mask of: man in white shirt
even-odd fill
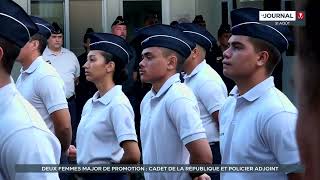
[[[232,35],[229,41],[230,47],[224,52],[223,69],[223,73],[228,77],[235,81],[236,85],[233,89],[220,111],[219,117],[220,125],[220,144],[222,159],[222,164],[250,164],[254,165],[265,164],[281,165],[296,164],[300,164],[299,154],[296,142],[295,133],[297,114],[297,110],[287,97],[275,87],[271,74],[281,58],[281,53],[287,49],[288,45],[288,40],[286,36],[289,32],[286,26],[270,26],[259,22],[259,9],[251,8],[242,8],[231,11],[232,29]],[[221,180],[265,180],[269,179],[278,180],[282,179],[297,180],[301,178],[294,168],[288,172],[247,173],[241,172],[225,173],[221,173]]]
[[[48,40],[48,45],[45,49],[42,56],[44,60],[50,62],[52,66],[56,69],[58,73],[61,77],[64,82],[65,92],[66,98],[68,102],[69,111],[71,116],[72,134],[72,144],[74,144],[76,134],[76,130],[79,122],[78,121],[76,110],[75,93],[75,85],[78,84],[80,73],[80,66],[76,56],[75,57],[74,53],[65,48],[62,47],[63,43],[63,31],[55,21],[52,25],[53,29],[50,37]]]
[[[60,141],[63,152],[67,151],[70,145],[72,132],[71,133],[70,113],[69,115],[68,105],[65,97],[63,80],[62,80],[57,72],[51,65],[44,61],[41,55],[47,44],[47,38],[49,38],[51,34],[51,27],[49,23],[40,18],[32,16],[31,18],[40,30],[34,35],[30,39],[21,50],[17,60],[22,66],[21,73],[17,80],[16,84],[17,88],[20,92],[38,111],[50,130],[55,134]]]
[[[16,172],[15,168],[17,164],[58,164],[59,162],[61,148],[58,140],[54,135],[47,127],[38,112],[20,94],[11,80],[10,75],[15,59],[18,55],[21,48],[28,42],[30,37],[38,31],[37,27],[22,8],[14,2],[10,0],[2,0],[0,3],[0,21],[2,26],[0,30],[0,115],[0,180],[18,180],[22,179],[29,180],[40,179],[49,180],[59,180],[58,173],[44,173]]]
[[[221,159],[219,143],[219,135],[218,128],[219,124],[218,117],[219,111],[227,97],[227,88],[219,74],[207,64],[205,59],[206,55],[206,52],[210,51],[213,46],[216,42],[213,36],[204,28],[196,24],[192,23],[182,23],[177,26],[185,33],[185,34],[190,40],[196,42],[196,47],[192,50],[191,54],[187,59],[184,64],[183,69],[185,74],[184,79],[187,86],[191,88],[197,99],[200,112],[200,117],[202,121],[204,127],[206,131],[207,138],[212,152],[214,164],[221,164]],[[219,173],[214,173],[209,176],[214,180],[219,180]]]
[[[200,119],[197,101],[192,91],[187,86],[180,82],[179,75],[184,61],[190,54],[195,45],[192,41],[189,41],[181,31],[168,25],[155,25],[144,28],[138,32],[140,37],[144,37],[142,43],[142,60],[139,65],[141,81],[152,84],[152,89],[146,94],[141,103],[140,112],[141,110],[141,129],[140,127],[143,158],[143,164],[212,164],[212,156],[205,132]],[[167,173],[145,173],[146,180],[166,180],[173,179],[177,180],[200,179],[211,179],[207,174]]]

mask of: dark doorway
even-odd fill
[[[128,27],[127,25],[128,31],[128,40],[130,41],[137,30],[144,26],[144,21],[146,17],[150,17],[155,19],[159,23],[163,22],[162,21],[161,6],[161,0],[156,0],[150,1],[123,1],[123,13],[124,17],[128,22]]]

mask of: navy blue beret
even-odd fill
[[[53,22],[52,24],[52,28],[53,28],[51,33],[54,34],[62,34],[63,32],[63,31],[60,26],[59,26],[57,22]]]
[[[179,28],[189,37],[189,39],[193,41],[204,48],[208,51],[210,51],[213,46],[217,43],[215,38],[212,36],[210,32],[209,32],[203,27],[197,24],[191,23],[181,23],[175,26]]]
[[[1,26],[0,31],[0,36],[13,43],[19,46],[19,47],[23,47],[30,39],[30,37],[36,33],[37,33],[38,29],[37,27],[30,18],[29,16],[21,7],[11,0],[1,0],[0,3],[0,22]]]
[[[39,31],[37,33],[42,35],[46,38],[48,39],[51,35],[51,33],[53,29],[52,25],[50,23],[43,19],[38,17],[32,16],[30,16],[32,20],[38,27]]]
[[[112,24],[111,27],[115,26],[116,25],[127,25],[127,23],[122,16],[118,16]]]
[[[120,59],[124,64],[128,64],[131,55],[130,46],[126,41],[126,40],[122,38],[119,36],[108,33],[90,33],[89,35],[88,33],[91,42],[90,46],[90,50],[100,50],[106,52],[107,52]]]
[[[138,31],[138,36],[143,39],[141,43],[143,49],[150,47],[162,47],[170,49],[175,51],[181,55],[185,58],[187,58],[191,53],[192,49],[194,49],[196,45],[193,41],[190,41],[188,37],[180,30],[171,26],[162,24],[158,24],[149,26],[143,28]]]
[[[261,39],[270,43],[276,47],[281,53],[288,49],[289,44],[288,39],[290,32],[288,27],[280,25],[276,26],[267,25],[259,22],[259,13],[260,9],[252,8],[242,8],[231,11],[231,16],[232,26],[231,31],[232,35],[242,35],[251,37]]]

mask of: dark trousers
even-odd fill
[[[106,174],[100,173],[102,174],[96,173],[87,173],[85,174],[80,174],[80,178],[81,177],[85,180],[129,180],[129,175],[122,173],[110,173]]]
[[[212,152],[213,160],[213,164],[215,164],[220,165],[221,163],[221,156],[220,151],[219,142],[212,142],[210,143],[209,144]],[[210,176],[212,180],[220,180],[220,173],[209,173],[208,175]]]
[[[73,97],[68,99],[68,106],[71,118],[72,134],[72,139],[71,144],[75,145],[75,141],[77,129],[79,123],[77,119],[77,109],[76,102],[74,96]]]
[[[61,165],[65,164],[69,164],[68,162],[68,158],[66,154],[62,152],[61,151],[60,163]],[[59,176],[60,180],[70,180],[72,175],[73,174],[67,173],[59,173]]]

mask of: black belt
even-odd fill
[[[66,99],[67,101],[68,102],[69,102],[75,99],[75,95],[72,96]]]

